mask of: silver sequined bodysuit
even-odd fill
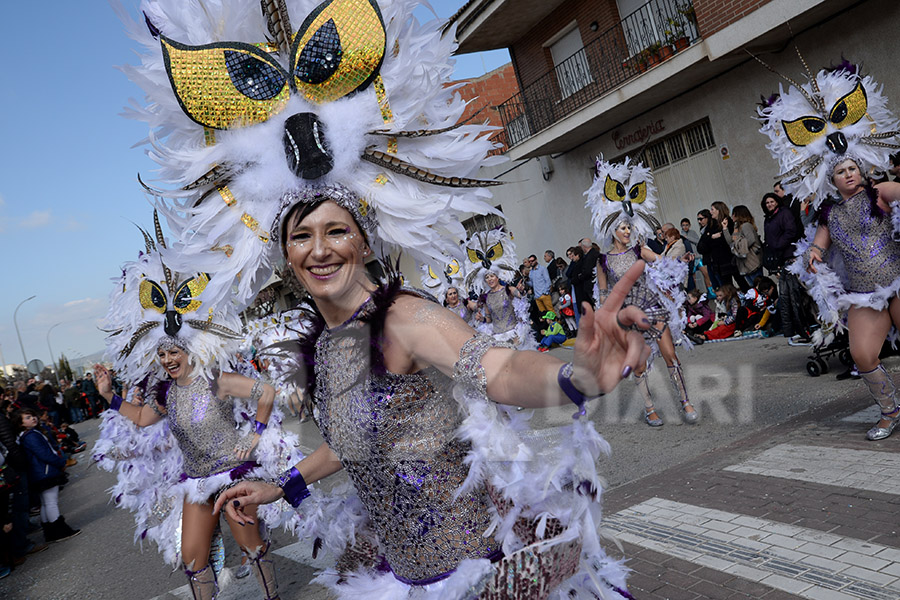
[[[498,290],[488,292],[485,297],[486,314],[491,317],[492,333],[496,335],[505,333],[515,328],[517,323],[517,318],[513,304],[513,298],[504,287]]]
[[[625,298],[624,305],[634,305],[640,308],[649,318],[667,322],[670,316],[652,289],[648,286],[646,273],[642,273]],[[607,283],[608,290],[611,290],[627,271],[639,258],[640,247],[636,247],[617,254],[609,253],[605,255]],[[644,333],[645,338],[654,340],[654,335]]]
[[[232,400],[219,400],[213,393],[210,383],[205,377],[198,376],[187,386],[182,387],[173,383],[170,387],[166,399],[166,408],[169,427],[177,441],[184,458],[184,470],[188,477],[195,478],[205,477],[229,470],[243,463],[234,456],[234,450],[238,440],[238,433],[235,427]]]
[[[462,559],[488,557],[498,551],[493,539],[482,535],[488,526],[490,501],[483,486],[454,500],[454,494],[469,473],[464,460],[471,447],[455,437],[462,418],[451,392],[452,380],[432,367],[411,375],[372,374],[368,325],[361,320],[375,308],[371,299],[344,325],[323,332],[317,342],[315,355],[317,422],[324,439],[341,460],[372,522],[385,557],[396,577],[409,584],[425,584],[454,569]]]
[[[877,218],[871,214],[868,196],[864,190],[841,203],[833,205],[828,216],[827,223],[830,233],[832,244],[842,257],[846,275],[844,283],[848,292],[861,293],[873,292],[879,287],[889,286],[900,277],[900,244],[892,240],[892,222],[890,217]]]

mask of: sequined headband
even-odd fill
[[[372,241],[377,227],[377,219],[366,201],[350,190],[339,184],[324,186],[310,187],[297,191],[289,191],[281,197],[281,208],[276,219],[276,226],[272,228],[276,235],[280,235],[285,224],[283,220],[295,205],[300,203],[311,204],[327,201],[331,201],[350,212],[354,220],[368,239]]]
[[[854,161],[862,172],[867,175],[868,175],[865,163],[857,156],[849,154],[833,154],[827,161],[826,165],[827,167],[827,173],[829,177],[833,176],[833,172],[836,166],[845,161],[850,160]]]
[[[189,350],[185,341],[179,338],[170,336],[166,336],[162,338],[157,346],[157,351],[169,351],[175,348],[177,348],[189,354]]]

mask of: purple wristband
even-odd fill
[[[305,498],[309,497],[310,493],[304,478],[296,467],[292,467],[291,469],[284,472],[278,479],[278,484],[284,492],[284,498],[296,509]]]
[[[561,366],[558,372],[557,379],[559,385],[564,394],[580,409],[573,416],[574,420],[586,415],[585,404],[589,399],[575,387],[571,380],[574,368],[573,363],[569,362]]]
[[[115,393],[110,403],[110,409],[119,412],[121,406],[124,401],[122,397]]]
[[[268,424],[262,423],[259,420],[255,421],[254,430],[255,433],[261,435],[266,429]]]

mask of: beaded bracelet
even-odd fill
[[[254,428],[254,432],[257,434],[262,435],[262,433],[266,430],[267,426],[268,425],[257,420],[255,422]]]
[[[263,391],[263,382],[258,379],[254,383],[250,395],[250,401],[257,401],[261,398]]]
[[[121,406],[124,401],[122,397],[117,394],[114,394],[112,399],[110,402],[110,409],[119,412]]]
[[[284,472],[276,479],[276,484],[283,490],[285,499],[296,509],[304,499],[311,496],[304,478],[296,467],[292,467]]]
[[[820,252],[823,256],[826,252],[826,250],[820,246],[814,243],[811,243],[809,247],[814,248],[820,251]]]

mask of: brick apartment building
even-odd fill
[[[730,206],[746,203],[762,226],[761,196],[771,190],[777,170],[755,117],[760,96],[775,93],[784,82],[753,59],[748,51],[795,80],[803,81],[803,65],[794,50],[795,43],[813,70],[841,61],[842,56],[859,64],[883,85],[893,111],[900,112],[900,78],[894,61],[896,32],[900,29],[900,3],[892,0],[546,0],[470,0],[452,17],[461,53],[508,48],[519,89],[497,106],[511,162],[484,170],[483,175],[511,182],[493,190],[496,205],[502,207],[522,255],[550,248],[561,253],[576,240],[592,233],[582,194],[590,185],[597,155],[611,159],[639,155],[652,170],[659,189],[661,220],[676,222],[686,215],[694,222],[697,211],[720,199]]]

